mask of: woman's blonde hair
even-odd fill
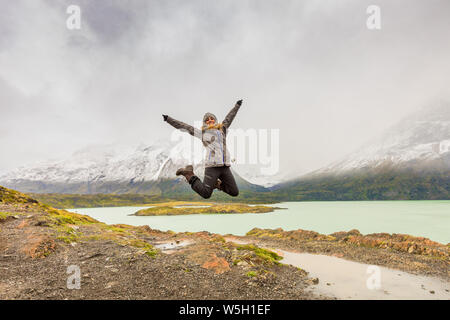
[[[202,127],[202,131],[203,131],[211,129],[216,129],[221,130],[223,126],[222,122],[217,124],[211,125],[203,125]]]

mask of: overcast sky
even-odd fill
[[[169,137],[173,129],[161,120],[163,112],[188,123],[199,121],[207,110],[222,119],[237,99],[243,98],[244,102],[232,128],[280,129],[280,159],[282,172],[302,173],[318,168],[347,154],[405,116],[440,99],[450,99],[450,0],[428,0],[366,1],[362,0],[228,1],[126,1],[122,0],[14,1],[0,0],[0,172],[41,160],[66,156],[79,149],[92,144],[126,143],[135,145]],[[71,3],[81,7],[81,30],[66,29],[67,8]],[[381,30],[368,30],[366,9],[371,3],[381,7]]]

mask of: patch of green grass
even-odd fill
[[[0,203],[11,204],[22,204],[33,205],[37,205],[38,201],[35,200],[28,196],[17,191],[0,186]]]
[[[0,220],[4,220],[5,219],[9,216],[13,214],[6,212],[0,212]]]
[[[259,257],[265,261],[269,263],[279,264],[278,260],[282,260],[282,257],[280,256],[276,253],[272,251],[266,249],[260,248],[250,244],[251,245],[242,245],[238,247],[237,246],[237,250],[247,250],[252,251]]]
[[[184,203],[185,207],[175,207],[172,202],[156,205],[153,207],[148,208],[137,211],[134,215],[141,216],[170,215],[204,214],[225,214],[248,213],[264,213],[271,212],[279,208],[260,205],[250,206],[246,204],[238,203],[227,203],[223,204],[215,203],[209,204],[205,203],[202,205],[209,205],[206,207],[199,207],[201,208],[190,207]],[[174,204],[179,205],[178,202]]]
[[[41,205],[42,209],[48,214],[47,219],[52,223],[58,225],[68,225],[66,224],[75,225],[83,225],[88,224],[99,223],[98,221],[88,216],[67,211],[53,208],[47,205]]]
[[[67,243],[71,243],[79,240],[84,236],[81,232],[76,230],[80,227],[78,226],[96,224],[100,225],[101,223],[90,217],[79,214],[53,208],[47,205],[41,205],[41,207],[47,214],[43,215],[38,218],[40,224],[45,225],[49,227],[57,232],[56,238],[63,241]]]
[[[11,216],[21,216],[26,215],[22,212],[0,212],[0,220],[3,220]]]
[[[255,271],[250,271],[245,274],[249,277],[253,277],[257,276],[257,272]]]
[[[122,228],[118,227],[110,227],[109,229],[115,232],[124,233],[126,233],[126,230]]]
[[[217,235],[213,236],[210,240],[211,242],[215,242],[226,243],[226,241],[224,237],[220,235]],[[224,249],[226,249],[225,247]]]
[[[57,239],[64,241],[66,243],[70,243],[78,241],[82,235],[80,232],[78,232],[73,228],[69,226],[64,225],[60,225],[53,228],[58,232]]]
[[[116,233],[127,235],[129,234],[125,227],[116,225],[111,225],[103,224],[105,225],[100,225],[100,226],[102,229]]]
[[[150,244],[142,240],[138,239],[133,239],[129,241],[128,240],[127,244],[144,250],[146,255],[151,256],[149,257],[154,257],[157,255],[158,251],[157,249],[153,249],[155,248]]]

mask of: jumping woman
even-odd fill
[[[226,146],[226,137],[228,129],[236,115],[243,101],[239,100],[225,118],[222,123],[218,123],[217,118],[213,113],[206,113],[203,118],[203,124],[201,130],[180,121],[174,119],[167,115],[163,115],[164,120],[177,129],[186,131],[193,136],[200,138],[207,151],[205,159],[205,170],[203,183],[194,173],[192,164],[176,171],[176,176],[183,175],[191,186],[192,189],[205,199],[210,198],[215,188],[216,188],[232,196],[238,196],[239,192],[238,188],[230,168],[230,156]]]

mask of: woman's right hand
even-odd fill
[[[162,115],[165,122],[166,120],[167,122],[168,115]]]

